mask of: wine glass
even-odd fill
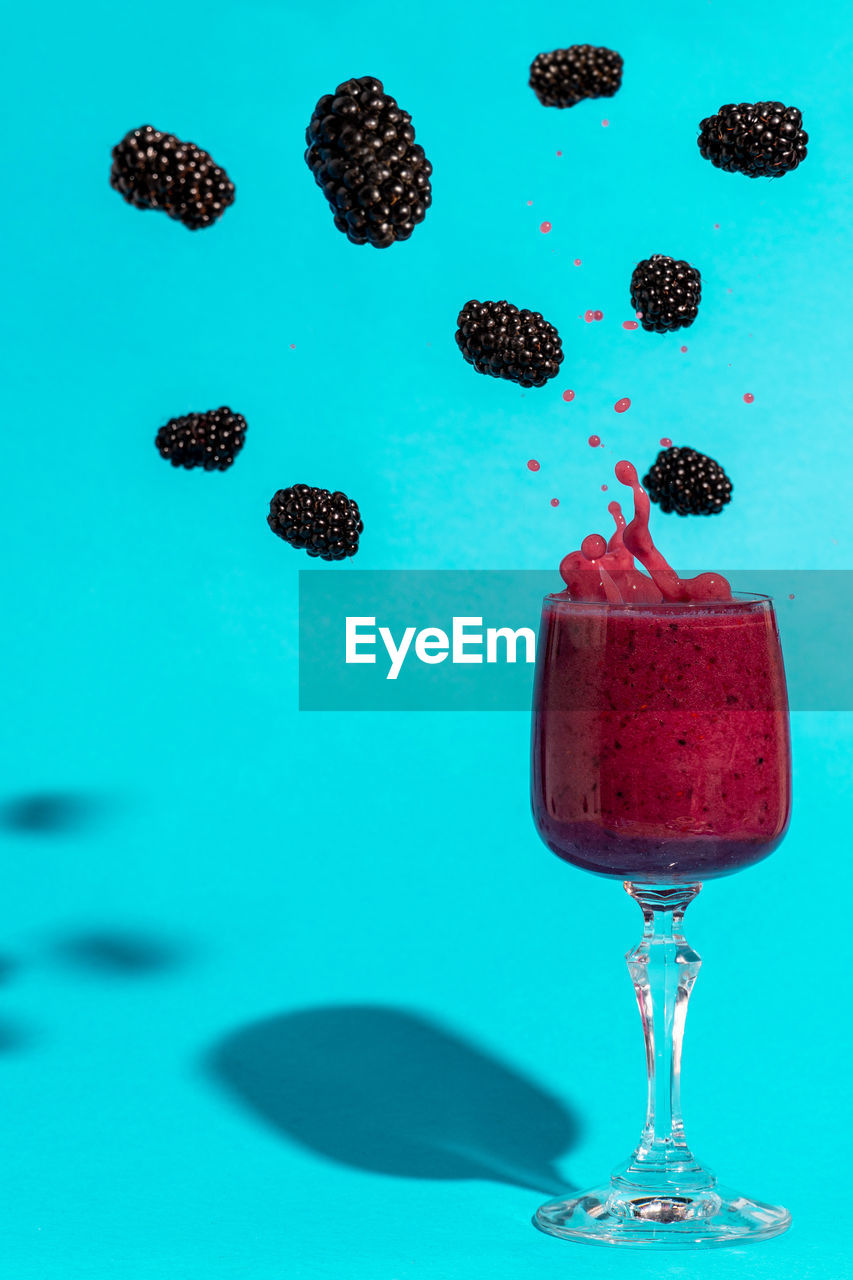
[[[789,1226],[789,1212],[722,1187],[686,1144],[680,1102],[682,1039],[688,1000],[702,961],[681,933],[684,912],[706,880],[736,871],[768,855],[782,839],[789,821],[791,786],[790,739],[786,684],[775,615],[770,598],[740,593],[726,601],[641,603],[573,600],[561,592],[544,600],[535,679],[532,757],[532,803],[536,827],[549,848],[573,865],[620,880],[644,912],[644,936],[626,956],[644,1026],[649,1102],[641,1138],[629,1161],[601,1187],[542,1205],[533,1221],[544,1232],[567,1239],[673,1248],[717,1245],[773,1237]]]

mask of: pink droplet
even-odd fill
[[[559,157],[561,157],[563,153],[562,154],[562,150],[557,150],[556,155]]]
[[[550,505],[555,508],[559,506],[559,498],[551,498]]]
[[[608,127],[609,125],[609,119],[602,119],[601,123],[603,128],[604,127]]]
[[[295,349],[295,344],[293,343],[290,344],[290,348],[291,350]]]
[[[540,231],[546,234],[552,230],[552,225],[550,221],[543,221],[540,225]]]
[[[603,318],[603,312],[600,310],[595,310],[593,313],[593,319],[596,321],[601,321]]]
[[[601,440],[599,436],[594,434],[589,436],[588,441],[589,446],[595,448],[601,446]]]
[[[715,223],[714,225],[714,229],[720,229],[720,225],[719,223]]]
[[[659,442],[661,446],[667,448],[672,446],[672,442],[671,438],[666,437],[662,437]]]
[[[686,345],[682,345],[680,349],[681,353],[685,353],[688,351],[688,347]]]
[[[755,398],[752,393],[746,392],[743,397],[744,402],[748,404],[752,404]]]
[[[631,406],[631,398],[623,397],[614,404],[614,410],[618,413],[624,413]]]
[[[601,490],[602,492],[606,492],[608,490],[608,486],[606,483],[601,485]]]
[[[532,206],[533,202],[532,200],[528,200],[527,202],[527,206],[529,207]]]
[[[795,594],[790,592],[788,596],[789,600],[793,600],[795,598]]]
[[[582,555],[588,560],[592,561],[603,556],[607,548],[606,540],[599,534],[589,534],[583,540],[581,546]]]
[[[728,294],[732,294],[733,293],[733,289],[732,288],[728,288],[727,291]]]
[[[562,395],[562,399],[569,404],[575,397],[575,392],[572,390],[565,390]]]
[[[637,321],[624,321],[622,325],[623,329],[628,330],[635,330],[639,327]]]
[[[643,316],[643,313],[639,311],[635,313],[637,321],[638,320],[642,320]]]
[[[574,264],[577,268],[578,267],[582,265],[582,261],[580,258],[576,258],[575,260],[574,258]]]
[[[586,323],[591,323],[594,319],[594,312],[588,309],[584,314],[584,319]]]
[[[537,472],[540,468],[540,462],[534,459],[530,459],[527,463],[528,469],[533,472]]]

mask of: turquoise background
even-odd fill
[[[690,940],[707,959],[688,1022],[685,1104],[692,1145],[733,1184],[793,1209],[793,1231],[763,1247],[687,1257],[592,1252],[537,1235],[528,1218],[553,1183],[590,1184],[626,1154],[639,1132],[644,1090],[640,1029],[622,956],[639,935],[639,914],[617,885],[570,870],[539,845],[527,812],[527,718],[522,714],[300,715],[296,709],[296,584],[305,559],[269,535],[264,516],[273,490],[298,481],[346,489],[364,509],[361,568],[547,568],[606,519],[600,488],[621,454],[647,465],[663,435],[718,456],[736,483],[733,505],[716,521],[658,519],[659,539],[675,561],[699,567],[848,568],[851,247],[849,14],[831,3],[506,4],[375,5],[154,1],[143,8],[102,4],[17,6],[6,21],[4,220],[4,712],[0,1258],[14,1280],[345,1278],[351,1280],[842,1277],[849,1268],[849,1130],[843,1116],[850,1051],[844,935],[851,723],[841,714],[795,716],[796,814],[789,838],[768,863],[707,888],[688,914]],[[344,77],[378,74],[412,116],[435,169],[433,208],[410,242],[378,253],[341,237],[302,159],[302,134],[315,100]],[[237,202],[214,229],[198,233],[126,206],[107,184],[111,145],[145,121],[206,146],[237,183]],[[559,380],[529,392],[475,375],[453,344],[455,313],[468,298],[508,297],[559,325],[567,357]],[[697,121],[725,101],[778,96],[801,107],[811,139],[804,167],[773,185],[722,173],[698,157]],[[700,318],[682,338],[623,331],[632,265],[653,251],[686,257],[704,273]],[[564,112],[542,109],[525,81],[536,52],[584,40],[618,47],[627,67],[619,96]],[[175,472],[154,451],[154,431],[171,416],[226,402],[250,422],[245,452],[225,475]]]

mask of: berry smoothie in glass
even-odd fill
[[[681,933],[682,914],[705,880],[739,870],[772,853],[788,827],[791,803],[790,734],[785,676],[773,605],[768,597],[732,593],[726,580],[713,572],[681,579],[656,549],[649,530],[650,502],[631,464],[623,461],[616,466],[616,477],[633,491],[634,518],[627,524],[618,503],[608,506],[617,526],[609,541],[592,534],[560,564],[565,590],[545,598],[537,656],[533,717],[532,804],[536,827],[551,851],[578,867],[621,880],[644,911],[645,935],[627,957],[644,1026],[649,1083],[647,1117],[641,1140],[629,1161],[603,1187],[542,1206],[534,1221],[543,1231],[569,1239],[673,1248],[734,1243],[776,1235],[790,1224],[788,1212],[724,1189],[686,1146],[680,1109],[681,1039],[687,1002],[701,962]]]

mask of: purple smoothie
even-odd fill
[[[668,882],[704,879],[732,872],[769,854],[784,836],[790,814],[790,750],[786,688],[775,618],[770,602],[761,598],[706,602],[624,604],[570,600],[563,594],[546,599],[540,637],[534,701],[532,800],[536,826],[548,846],[561,857],[588,870],[625,879]]]
[[[720,876],[759,860],[774,850],[788,827],[791,796],[790,743],[786,683],[774,611],[769,598],[733,598],[727,581],[714,573],[682,580],[654,546],[649,530],[649,501],[630,462],[616,466],[616,478],[633,489],[635,513],[627,526],[618,503],[609,504],[617,526],[610,540],[591,534],[560,565],[566,591],[545,598],[538,651],[534,698],[532,800],[537,829],[552,851],[580,867],[619,878],[668,883]],[[635,555],[649,572],[638,571]]]

